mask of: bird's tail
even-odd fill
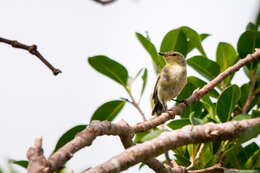
[[[163,111],[163,105],[158,101],[157,101],[154,106],[152,113],[152,115],[157,115],[157,116],[161,114]]]

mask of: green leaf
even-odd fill
[[[200,74],[209,80],[211,80],[213,79],[219,74],[220,70],[219,65],[215,62],[209,59],[205,58],[201,56],[193,56],[187,60],[187,63],[195,70]]]
[[[252,154],[253,156],[253,153],[257,151],[259,148],[259,146],[254,142],[253,142],[248,145],[244,147],[244,149],[248,156],[248,159]]]
[[[161,52],[176,51],[182,53],[185,57],[187,53],[187,39],[184,32],[183,32],[181,28],[180,28],[169,31],[167,34],[166,34],[161,44],[160,51]]]
[[[52,153],[56,152],[57,150],[73,139],[74,139],[75,135],[86,128],[88,126],[86,125],[77,125],[70,129],[62,135],[58,141],[54,150]]]
[[[137,143],[142,143],[142,138],[146,135],[150,133],[150,130],[146,130],[148,131],[141,132],[137,132],[135,136],[134,142]]]
[[[245,165],[247,169],[259,169],[260,167],[260,149],[258,149],[247,161]]]
[[[113,100],[108,102],[107,102],[100,106],[94,113],[91,118],[91,122],[93,120],[98,120],[102,121],[106,120],[108,121],[112,121],[122,109],[124,107],[125,103],[125,101],[119,100]]]
[[[156,72],[159,73],[164,66],[165,65],[165,61],[163,60],[162,56],[158,56],[157,50],[156,49],[154,45],[148,40],[150,39],[148,39],[139,33],[136,32],[136,36],[137,38],[140,42],[150,55],[152,59],[155,66]]]
[[[199,34],[194,30],[186,26],[180,27],[182,28],[180,29],[184,32],[186,37],[188,41],[187,52],[188,54],[193,48],[197,48],[202,55],[206,57],[206,54],[201,44],[201,39]]]
[[[117,62],[105,56],[100,55],[100,56],[89,57],[88,60],[89,64],[96,70],[106,76],[112,79],[125,87],[127,87],[128,76],[128,72],[126,68]]]
[[[26,169],[27,169],[28,165],[28,161],[26,160],[15,160],[12,159],[8,160],[8,162],[22,167]]]
[[[167,126],[174,130],[184,127],[186,125],[190,124],[190,120],[187,118],[183,118],[175,120],[174,120],[168,123]]]
[[[161,134],[162,133],[167,131],[169,130],[164,129],[160,129],[156,128],[147,133],[143,133],[142,138],[140,134],[140,136],[138,136],[138,140],[136,139],[135,138],[135,142],[141,143],[155,138]]]
[[[246,57],[246,55],[254,52],[255,50],[255,48],[259,48],[260,46],[260,32],[258,31],[254,31],[250,30],[243,33],[240,37],[238,41],[237,48],[240,58],[242,58]]]
[[[177,164],[180,165],[185,166],[185,167],[189,166],[191,162],[190,161],[190,156],[187,149],[187,145],[185,145],[180,147],[179,147],[174,150],[174,155],[176,159]]]
[[[142,97],[144,91],[146,86],[147,80],[147,70],[145,67],[144,72],[142,76],[143,83],[141,92],[140,97]]]
[[[220,72],[222,72],[230,66],[234,64],[237,61],[238,57],[238,56],[233,46],[228,43],[222,42],[220,42],[217,48],[216,58],[216,62],[218,63],[220,68]],[[231,79],[232,81],[233,75],[231,75],[227,77],[224,82],[225,82],[226,85],[230,84]]]
[[[257,31],[257,26],[251,22],[249,22],[246,27],[247,32],[248,31],[253,30],[253,31]]]
[[[199,125],[204,124],[204,121],[202,119],[196,118],[194,112],[192,112],[189,117],[190,121],[192,125]]]
[[[254,118],[260,117],[260,111],[257,110],[253,110],[252,113],[251,117]]]
[[[215,104],[213,104],[208,95],[206,95],[202,97],[201,102],[202,102],[205,109],[207,110],[210,117],[207,118],[212,118],[210,119],[215,121],[216,109],[216,108]]]
[[[231,120],[241,121],[239,120],[250,119],[251,117],[251,116],[246,114],[240,114],[236,116]]]
[[[145,165],[144,163],[141,163],[139,166],[138,170],[140,171],[142,167],[146,166]]]
[[[194,104],[188,106],[184,108],[184,110],[182,112],[181,117],[188,117],[191,112],[196,112],[194,113],[198,116],[200,116],[202,112],[202,103],[199,101]],[[177,97],[177,100],[184,100],[189,97],[196,88],[193,84],[188,81],[188,82],[185,86],[183,90],[181,92]]]
[[[251,128],[244,134],[240,136],[239,137],[237,140],[238,142],[242,143],[256,137],[260,134],[260,124],[257,124],[257,125]]]
[[[219,97],[216,108],[219,119],[223,122],[229,121],[232,113],[234,109],[236,104],[237,104],[239,100],[241,95],[240,88],[236,85],[231,85],[231,86],[225,89]]]
[[[201,40],[202,41],[204,41],[208,36],[209,38],[210,34],[204,33],[203,33],[199,35]]]
[[[241,89],[241,97],[239,101],[239,105],[242,106],[245,104],[248,97],[249,91],[250,91],[250,87],[248,83],[247,84],[243,84],[240,89]]]
[[[189,76],[188,78],[188,82],[192,83],[195,88],[201,88],[205,85],[207,84],[207,83],[200,79],[194,76]],[[217,98],[219,94],[218,93],[215,89],[213,89],[209,91],[209,95],[215,98]]]
[[[210,165],[211,162],[214,161],[215,157],[215,155],[213,153],[213,144],[211,143],[205,143],[202,151],[198,161],[197,164],[195,164],[196,169],[202,169],[206,167],[210,167],[207,165]],[[198,147],[198,149],[197,152],[199,149]],[[212,163],[214,164],[214,162]]]

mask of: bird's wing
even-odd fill
[[[160,77],[160,75],[159,75],[156,82],[154,89],[152,98],[153,100],[157,99],[157,87]]]

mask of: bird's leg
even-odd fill
[[[169,109],[167,109],[167,104],[165,102],[161,105],[163,105],[163,112],[165,112]]]
[[[179,103],[183,103],[187,106],[188,105],[186,100],[185,99],[183,100],[171,99],[174,101],[178,102]]]

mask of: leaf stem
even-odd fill
[[[138,111],[142,117],[143,121],[146,121],[147,119],[146,120],[145,115],[141,109],[139,105],[135,100],[131,92],[132,91],[128,91],[127,89],[127,91],[131,100],[130,102]]]
[[[242,113],[245,114],[246,114],[251,103],[251,102],[253,95],[255,85],[256,81],[256,70],[255,68],[252,72],[251,79],[251,85],[248,97],[244,106],[243,105]]]
[[[201,155],[203,149],[205,145],[203,142],[200,146],[199,150],[196,155],[194,160],[192,162],[187,168],[188,170],[192,169],[199,159]]]

